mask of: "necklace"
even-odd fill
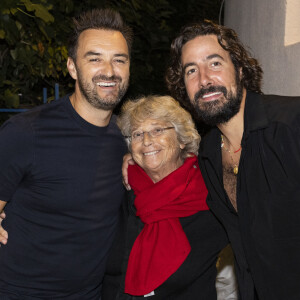
[[[232,151],[230,151],[227,147],[226,149],[224,142],[224,138],[222,134],[221,137],[221,149],[223,149],[227,152],[228,152],[232,162],[233,167],[233,171],[234,175],[237,175],[238,173],[238,165],[234,163],[232,155]],[[233,151],[233,155],[234,154],[238,153],[241,149],[242,148],[240,144],[240,146],[239,149]]]

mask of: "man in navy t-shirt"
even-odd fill
[[[119,213],[119,208],[124,195],[121,177],[122,156],[126,151],[126,146],[112,116],[112,111],[122,98],[127,90],[129,80],[130,50],[132,39],[131,29],[126,26],[118,13],[110,10],[96,9],[82,14],[74,20],[74,31],[71,38],[67,65],[70,74],[75,81],[75,92],[56,101],[36,108],[12,118],[3,125],[0,131],[0,213],[5,208],[6,217],[2,222],[2,234],[0,240],[5,246],[0,247],[0,299],[75,299],[99,300],[106,259],[113,239]]]

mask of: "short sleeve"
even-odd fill
[[[13,118],[2,125],[0,129],[0,199],[7,202],[9,201],[20,183],[29,170],[31,163],[32,165],[33,149],[33,133],[30,124],[20,117],[18,118]]]

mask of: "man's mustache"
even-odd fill
[[[196,93],[194,97],[194,100],[197,101],[201,98],[203,98],[204,95],[208,93],[221,92],[222,92],[225,98],[227,97],[227,89],[223,86],[210,86],[206,88],[203,88]]]
[[[123,79],[119,76],[114,75],[109,77],[105,75],[99,75],[92,78],[93,82],[101,80],[106,81],[116,81],[121,82],[122,80]]]

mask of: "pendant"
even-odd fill
[[[238,166],[236,166],[238,165],[234,166],[233,171],[234,175],[237,175],[238,173]]]

